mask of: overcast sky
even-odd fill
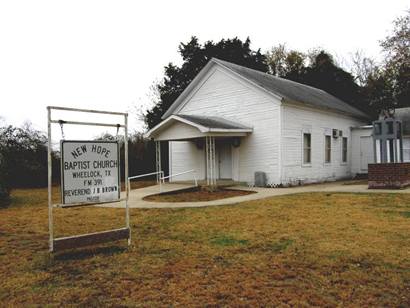
[[[0,0],[0,91],[1,115],[8,124],[20,125],[28,119],[37,129],[46,130],[46,105],[52,105],[129,112],[131,129],[142,129],[142,123],[137,118],[137,113],[150,106],[149,93],[150,85],[163,76],[163,67],[170,62],[181,64],[177,49],[180,42],[186,42],[194,34],[201,42],[237,36],[243,40],[250,36],[253,49],[260,48],[263,52],[280,43],[302,51],[319,46],[340,57],[348,59],[353,51],[362,50],[366,55],[380,59],[379,40],[383,39],[392,29],[392,21],[410,7],[408,0],[373,1],[272,1],[177,1],[100,1],[80,1]],[[67,139],[91,137],[97,135],[98,131],[76,127],[65,131]]]

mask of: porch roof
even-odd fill
[[[253,129],[236,122],[221,117],[213,116],[185,115],[181,113],[177,115],[173,115],[169,117],[150,130],[145,135],[145,137],[157,140],[185,140],[210,136],[232,137],[235,136],[245,136],[253,131]]]

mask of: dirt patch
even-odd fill
[[[343,182],[343,185],[366,185],[368,184],[368,180],[366,179],[361,179],[359,180],[350,180],[346,182]]]
[[[135,189],[138,189],[147,187],[157,185],[156,181],[154,180],[132,180],[134,181],[130,181],[130,188],[131,190]],[[121,184],[121,191],[125,191],[125,184],[123,181]]]
[[[256,192],[248,191],[232,189],[220,188],[216,190],[212,191],[195,187],[191,188],[175,191],[152,195],[147,196],[142,199],[146,201],[165,202],[192,202],[209,201],[223,199],[232,197],[248,195]]]

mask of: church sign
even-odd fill
[[[68,141],[61,141],[61,163],[62,185],[62,204],[93,203],[100,203],[120,200],[120,176],[119,143],[116,141]]]

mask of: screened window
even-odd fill
[[[310,164],[311,162],[311,134],[309,133],[304,133],[303,136],[303,163],[306,164]]]
[[[382,132],[382,128],[381,123],[375,123],[374,127],[375,129],[375,133],[376,135],[380,135]]]
[[[397,125],[397,129],[396,134],[397,132],[397,138],[400,139],[402,134],[402,126],[400,122],[397,122],[396,125]]]
[[[387,162],[392,163],[396,162],[395,161],[394,152],[394,140],[392,139],[388,139],[387,141],[386,139],[387,153]]]
[[[403,135],[409,136],[410,134],[410,120],[404,120],[403,123]]]
[[[393,122],[391,121],[387,122],[386,121],[387,129],[388,134],[392,134],[394,133],[393,126]]]
[[[331,136],[325,136],[325,163],[330,163],[331,161]]]
[[[342,162],[345,163],[347,162],[348,147],[346,146],[348,146],[348,142],[347,137],[343,137],[342,140]]]

